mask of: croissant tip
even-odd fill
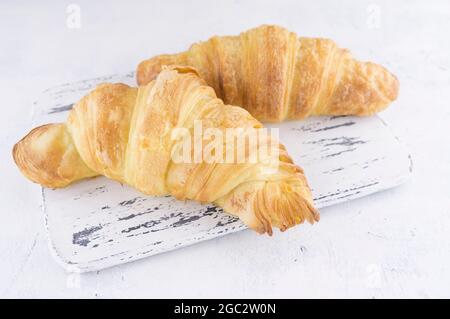
[[[319,222],[320,220],[320,214],[318,210],[309,202],[307,202],[307,206],[309,210],[312,215],[312,219],[313,219],[311,224],[313,224],[315,222]]]
[[[316,223],[320,221],[320,215],[318,211],[316,209],[313,213],[313,221],[310,223],[312,224]]]
[[[19,143],[21,142],[18,142],[14,144],[12,151],[12,156],[14,161],[17,166],[18,166],[18,155]]]
[[[35,128],[34,128],[30,131],[17,142],[14,145],[12,149],[12,156],[14,161],[16,165],[21,170],[23,170],[23,162],[21,159],[21,155],[23,150],[22,146],[26,141],[26,140],[30,138],[35,134],[39,133],[45,126],[50,125],[48,124],[37,127]]]
[[[392,75],[394,79],[393,84],[392,93],[391,98],[392,96],[392,101],[396,100],[398,98],[400,87],[400,81],[399,81],[397,76],[393,74]]]
[[[381,65],[373,63],[371,64],[373,65],[381,71],[377,74],[379,74],[379,78],[378,81],[382,83],[383,83],[381,87],[383,92],[384,92],[384,97],[390,102],[396,100],[399,94],[400,84],[400,82],[397,76],[391,72],[385,67]]]

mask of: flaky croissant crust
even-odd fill
[[[275,122],[290,119],[302,119],[312,115],[371,115],[386,108],[398,95],[399,85],[397,78],[380,65],[369,62],[356,61],[347,50],[339,48],[332,40],[316,38],[299,37],[294,33],[280,27],[264,25],[247,31],[237,36],[215,36],[207,41],[192,45],[188,51],[179,54],[161,55],[141,62],[137,69],[137,80],[139,84],[146,84],[155,78],[164,65],[188,65],[197,69],[201,77],[215,90],[218,97],[228,104],[239,105],[245,108],[258,120]]]
[[[306,220],[312,223],[320,218],[313,206],[311,193],[302,170],[294,164],[283,146],[276,141],[279,161],[275,167],[269,160],[271,155],[256,162],[234,163],[174,163],[171,156],[177,145],[170,136],[175,128],[192,128],[195,120],[200,120],[208,126],[223,129],[235,127],[260,129],[262,125],[242,108],[224,104],[196,73],[190,68],[179,67],[163,70],[158,77],[147,85],[135,89],[124,84],[102,84],[78,102],[70,112],[66,123],[44,125],[33,130],[13,147],[14,160],[24,175],[33,181],[47,187],[64,187],[75,181],[93,176],[102,175],[132,186],[146,194],[153,195],[170,194],[181,200],[189,199],[217,204],[227,212],[239,217],[250,227],[261,233],[272,233],[273,225],[283,230]]]

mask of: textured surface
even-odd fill
[[[161,2],[137,1],[132,5],[119,1],[76,1],[81,7],[81,29],[66,28],[67,3],[51,1],[29,2],[26,7],[16,2],[0,1],[0,33],[5,50],[0,53],[2,100],[0,147],[1,170],[0,239],[0,295],[4,297],[83,297],[87,298],[148,297],[366,297],[449,297],[450,267],[450,195],[450,159],[449,102],[450,43],[448,39],[450,5],[447,0],[425,1],[296,1],[199,1]],[[315,227],[301,226],[269,238],[246,230],[131,263],[79,276],[69,275],[57,264],[49,253],[47,236],[43,224],[41,189],[23,178],[11,159],[11,147],[31,126],[30,105],[44,89],[63,83],[134,69],[140,60],[166,52],[180,52],[199,39],[207,39],[213,34],[234,34],[263,23],[277,23],[301,35],[331,38],[363,60],[377,61],[398,76],[402,87],[398,100],[380,115],[411,152],[414,166],[411,180],[398,187],[341,204],[321,209],[321,220]]]
[[[77,183],[63,189],[43,189],[44,210],[52,249],[59,262],[70,271],[89,271],[127,262],[245,229],[239,220],[210,205],[178,201],[171,197],[155,197],[145,196],[131,188],[105,178],[97,178]],[[307,175],[317,207],[324,207],[356,198],[398,185],[408,177],[412,169],[412,162],[404,148],[377,116],[368,118],[346,117],[319,117],[269,125],[280,128],[280,138],[296,163],[303,166]],[[86,80],[44,91],[34,105],[37,122],[65,121],[72,101],[76,101],[105,78]],[[114,81],[125,82],[130,78],[129,74],[106,77]]]

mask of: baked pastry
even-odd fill
[[[349,51],[339,48],[332,40],[316,38],[299,37],[294,33],[280,27],[264,25],[242,33],[238,36],[215,36],[207,41],[192,45],[188,51],[177,54],[156,56],[140,63],[137,69],[137,80],[140,85],[146,84],[156,77],[163,65],[186,65],[194,67],[208,84],[213,87],[216,93],[225,103],[244,107],[258,120],[275,122],[291,119],[302,119],[312,115],[371,115],[386,108],[398,95],[399,85],[397,78],[380,65],[369,62],[361,62],[353,59]]]
[[[199,139],[195,134],[195,123],[202,121],[204,135],[209,127],[222,132],[228,129],[239,128],[242,135],[245,130],[262,131],[262,125],[245,110],[239,107],[224,104],[197,74],[195,70],[188,67],[165,68],[152,82],[138,88],[130,87],[124,84],[102,84],[79,101],[70,112],[67,123],[49,124],[35,128],[13,147],[13,155],[15,162],[24,175],[32,181],[47,187],[64,187],[78,180],[99,175],[103,175],[134,187],[147,195],[163,195],[170,194],[181,200],[189,199],[198,201],[215,203],[229,213],[238,216],[247,225],[258,232],[272,234],[273,225],[283,230],[307,220],[312,223],[320,218],[314,207],[310,190],[302,170],[293,163],[284,147],[267,134],[257,138],[256,148],[250,148],[248,138],[244,144],[246,161],[229,163],[218,160],[210,161],[174,161],[174,155],[186,150],[186,144],[176,137],[177,134],[186,134],[193,139]],[[265,145],[271,144],[277,152],[258,153],[256,161],[248,160]],[[195,150],[191,142],[186,153],[190,157]],[[239,144],[231,144],[233,152],[239,150]],[[202,134],[200,141],[204,143]]]

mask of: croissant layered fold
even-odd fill
[[[137,80],[140,85],[148,83],[156,77],[164,65],[188,65],[197,69],[201,77],[214,89],[216,93],[226,104],[239,105],[245,108],[258,120],[275,122],[290,119],[302,119],[312,115],[371,115],[386,108],[398,95],[399,83],[396,77],[380,65],[369,62],[356,61],[347,50],[339,48],[332,40],[316,38],[303,38],[281,27],[265,25],[234,36],[215,36],[207,41],[192,45],[188,51],[179,54],[161,55],[141,62],[137,69]]]
[[[145,194],[154,195],[170,194],[181,200],[189,199],[204,202],[215,203],[229,213],[238,216],[251,228],[261,233],[272,233],[272,226],[283,230],[307,220],[312,223],[320,218],[314,207],[310,190],[301,168],[295,165],[284,147],[270,136],[259,139],[255,148],[246,152],[245,156],[249,157],[267,142],[275,146],[277,152],[258,157],[256,161],[232,162],[174,161],[173,154],[179,152],[180,144],[173,137],[176,130],[182,128],[188,135],[193,134],[196,121],[200,121],[205,128],[214,128],[220,132],[230,128],[263,130],[262,125],[245,110],[239,107],[224,104],[210,87],[190,68],[176,67],[164,69],[153,81],[136,89],[123,84],[102,84],[78,102],[70,112],[67,123],[44,125],[33,130],[14,146],[13,155],[17,165],[27,178],[46,187],[64,187],[77,180],[102,175],[134,187]]]

